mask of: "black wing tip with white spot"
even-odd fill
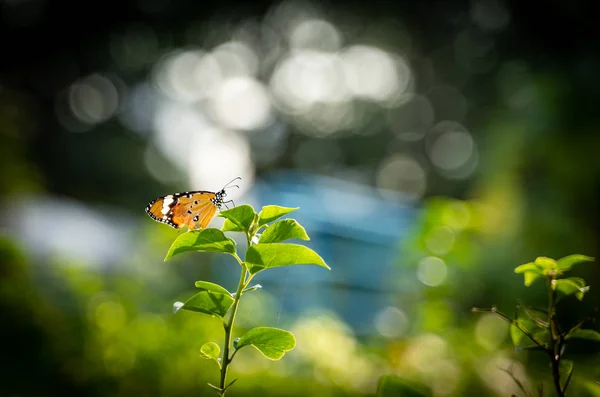
[[[180,228],[172,221],[172,217],[173,215],[172,210],[168,213],[167,213],[166,217],[158,217],[150,211],[152,207],[157,200],[164,199],[164,197],[159,197],[152,201],[146,206],[145,211],[152,219],[156,221],[161,223],[166,224],[176,229]],[[174,194],[174,198],[176,198]],[[176,202],[175,200],[174,203]]]

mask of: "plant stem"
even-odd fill
[[[561,356],[560,350],[562,346],[562,338],[554,317],[555,316],[556,302],[556,292],[553,288],[552,283],[554,279],[553,277],[548,279],[549,298],[548,307],[548,315],[550,339],[550,344],[548,352],[551,363],[553,381],[557,396],[564,397],[564,393],[560,384],[560,372],[559,367]],[[556,337],[561,339],[557,345]]]
[[[228,368],[231,361],[229,354],[232,332],[236,314],[243,289],[247,286],[246,276],[247,270],[245,264],[241,263],[241,271],[240,278],[231,311],[229,321],[224,323],[225,335],[224,350],[222,360],[220,382],[221,396],[225,396]]]

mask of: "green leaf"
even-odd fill
[[[201,347],[200,352],[202,357],[215,360],[218,364],[220,353],[220,347],[214,342],[207,342]]]
[[[237,378],[233,380],[224,388],[224,392],[225,391],[231,387],[239,378]]]
[[[564,359],[562,359],[559,364],[559,371],[560,383],[563,387],[563,392],[569,382],[571,377],[574,365],[573,361]]]
[[[310,240],[304,228],[294,219],[285,219],[277,222],[267,227],[260,237],[259,243],[276,243],[295,238],[303,240]]]
[[[528,318],[520,318],[515,321],[517,323],[530,334],[534,335],[537,339],[543,343],[547,343],[547,331],[540,327],[536,323],[536,322]],[[530,339],[521,329],[514,324],[511,324],[510,331],[511,336],[513,343],[521,349],[525,349],[537,346],[537,344]]]
[[[249,205],[245,204],[246,205],[241,205],[228,210],[222,211],[219,214],[219,216],[226,218],[243,231],[248,231],[257,216],[253,208]],[[231,226],[227,226],[228,228]]]
[[[237,232],[243,232],[244,230],[239,226],[228,219],[225,219],[224,223],[221,229],[224,232],[230,231]]]
[[[585,262],[594,262],[595,258],[579,254],[573,254],[575,255],[570,255],[562,258],[558,260],[557,265],[558,263],[558,269],[564,272],[570,270],[574,265]]]
[[[220,252],[232,254],[236,252],[235,243],[233,240],[225,236],[222,231],[212,228],[199,230],[184,233],[178,236],[172,244],[164,260],[167,260],[174,256],[184,252],[193,251]]]
[[[542,270],[534,263],[528,263],[518,266],[514,271],[518,274],[524,274],[524,282],[525,286],[529,286],[537,279],[545,275]]]
[[[547,329],[550,324],[547,319],[548,316],[547,312],[541,310],[531,309],[527,307],[520,307],[527,316],[527,318],[533,321],[538,327]],[[541,313],[542,317],[539,317]]]
[[[566,335],[565,339],[583,339],[587,340],[600,341],[600,333],[594,330],[586,329],[579,329],[579,328],[570,332]]]
[[[427,386],[421,383],[401,378],[394,375],[382,375],[379,380],[376,393],[376,397],[394,397],[398,396],[407,397],[428,397],[433,395],[432,390]]]
[[[261,352],[266,358],[273,360],[279,360],[284,356],[285,352],[293,349],[296,342],[294,336],[290,332],[280,329],[268,327],[258,327],[252,329],[242,336],[238,342],[237,349],[241,349],[242,347],[251,345]]]
[[[535,265],[539,267],[540,269],[549,270],[557,269],[557,263],[554,259],[546,257],[537,257],[535,261]]]
[[[302,245],[279,243],[272,243],[268,244],[256,244],[249,247],[246,254],[245,262],[251,274],[255,274],[265,269],[285,266],[314,264],[320,266],[330,269],[320,256],[314,251]]]
[[[543,275],[543,271],[537,266],[532,262],[526,264],[524,264],[517,267],[514,271],[515,273],[520,274],[527,272],[536,272],[540,274],[541,275]]]
[[[534,272],[528,272],[530,271],[524,273],[524,285],[526,286],[530,286],[534,281],[543,276],[538,273]]]
[[[258,225],[262,226],[275,220],[287,214],[299,209],[299,207],[292,208],[288,207],[284,207],[273,205],[264,206],[258,215]]]
[[[215,284],[204,282],[197,282],[199,283],[203,283],[202,289],[204,289],[185,302],[181,309],[191,311],[198,312],[222,318],[227,312],[233,303],[234,300],[229,292],[228,292],[222,287]],[[207,284],[213,284],[211,286]]]
[[[195,287],[203,290],[210,291],[217,294],[231,295],[231,293],[223,287],[217,284],[205,281],[196,281],[195,283]]]
[[[570,278],[554,280],[552,286],[553,289],[562,293],[566,296],[574,294],[579,300],[583,299],[585,293],[589,290],[589,286],[585,286],[585,280],[581,278],[575,277]]]

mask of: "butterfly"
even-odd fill
[[[145,209],[146,213],[153,219],[158,222],[164,223],[174,228],[179,229],[186,225],[188,230],[194,230],[199,228],[204,229],[215,215],[218,208],[220,210],[223,205],[227,208],[227,203],[233,203],[233,200],[224,201],[223,199],[227,196],[225,190],[230,187],[240,187],[237,185],[230,185],[236,180],[242,178],[238,177],[231,181],[218,192],[202,191],[191,191],[171,194],[157,198],[149,203]]]

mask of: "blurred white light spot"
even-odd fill
[[[226,80],[218,88],[215,94],[211,98],[212,110],[215,116],[224,127],[232,129],[245,130],[254,130],[262,128],[271,121],[271,106],[266,89],[262,84],[252,78],[244,77],[238,77]]]
[[[424,373],[429,373],[436,372],[441,364],[445,361],[443,359],[447,353],[448,345],[446,341],[436,334],[430,333],[424,333],[426,334],[421,334],[408,342],[404,356],[407,363],[412,367]]]
[[[179,51],[168,55],[161,62],[157,63],[154,72],[154,80],[158,87],[167,95],[173,99],[186,102],[194,102],[204,98],[210,94],[213,90],[222,80],[222,74],[219,65],[213,56],[204,52],[199,50],[193,51]]]
[[[472,19],[474,23],[482,29],[490,31],[498,31],[506,28],[510,21],[510,14],[504,2],[500,0],[478,0],[473,3],[470,10],[471,19]]]
[[[250,148],[247,140],[237,134],[227,130],[215,129],[213,133],[197,137],[192,143],[188,162],[189,176],[189,183],[194,189],[215,191],[219,190],[227,183],[238,176],[242,179],[236,183],[240,188],[233,188],[228,191],[229,196],[240,197],[251,188],[254,180],[254,166],[250,154]]]
[[[75,259],[76,263],[92,266],[103,265],[121,260],[131,245],[129,235],[132,220],[114,210],[107,213],[100,212],[74,200],[59,199],[43,196],[34,196],[30,197],[22,197],[5,208],[2,214],[3,219],[7,219],[9,227],[14,231],[14,235],[22,241],[29,253],[37,254],[47,259],[55,255]]]
[[[214,131],[211,125],[202,114],[192,107],[175,102],[164,102],[157,110],[154,115],[154,119],[156,133],[153,137],[155,142],[155,146],[172,162],[177,165],[183,170],[187,170],[189,165],[189,157],[193,155],[192,147],[195,141],[196,137],[213,133]]]
[[[526,371],[522,363],[503,356],[499,354],[482,362],[476,367],[482,380],[487,387],[498,395],[518,395],[523,394],[522,386],[526,390],[525,394],[533,394],[529,392],[534,390],[533,384],[529,379]],[[516,384],[515,379],[518,379],[521,384]]]
[[[316,19],[308,19],[295,26],[290,35],[290,46],[297,48],[310,48],[325,51],[335,51],[339,49],[341,45],[341,37],[339,31],[330,23],[324,20]]]
[[[119,104],[119,93],[114,83],[109,79],[98,74],[94,74],[75,83],[70,87],[68,97],[71,110],[74,116],[83,123],[90,124],[95,124],[106,120],[114,114]]]
[[[494,314],[489,313],[480,316],[475,328],[475,338],[480,345],[490,351],[492,351],[499,347],[508,334],[509,326],[505,320]]]
[[[404,312],[397,307],[389,306],[378,313],[375,319],[375,327],[381,335],[387,338],[396,338],[403,335],[407,331],[408,325],[408,319]]]
[[[398,56],[394,56],[376,47],[361,45],[356,45],[348,48],[342,53],[345,80],[348,87],[355,96],[384,103],[393,103],[407,88],[412,78],[411,70],[405,60]]]
[[[408,141],[416,141],[423,137],[433,124],[435,119],[435,114],[432,106],[430,102],[426,97],[419,95],[414,95],[410,100],[397,107],[390,108],[388,114],[388,122],[392,131],[396,133],[399,138]]]
[[[345,102],[331,102],[315,104],[304,114],[296,118],[296,122],[300,132],[311,136],[322,137],[330,136],[341,131],[349,131],[356,122],[356,118],[361,116],[357,110],[352,101]]]
[[[259,67],[259,61],[257,56],[253,50],[247,45],[239,41],[230,41],[217,47],[211,52],[212,56],[218,65],[223,78],[241,76],[251,76],[256,75]]]
[[[432,144],[429,150],[429,156],[432,162],[435,166],[445,170],[454,170],[459,168],[467,163],[473,154],[475,144],[470,134],[466,131],[452,130],[439,135]]]
[[[443,255],[448,253],[451,249],[453,245],[455,240],[455,236],[453,230],[446,226],[442,226],[433,228],[428,234],[426,238],[426,246],[429,251],[434,254],[439,255]]]
[[[425,170],[416,160],[409,156],[400,154],[401,155],[395,155],[383,161],[379,168],[376,178],[376,182],[381,194],[386,195],[386,190],[390,190],[402,193],[406,200],[411,201],[417,200],[421,198],[425,192],[427,183]]]
[[[338,56],[327,53],[309,50],[299,50],[279,63],[272,75],[270,84],[275,103],[280,109],[286,112],[295,114],[304,113],[314,102],[337,102],[344,101],[349,98],[349,94],[344,84],[342,73],[342,65]]]
[[[264,166],[270,164],[279,158],[284,152],[287,146],[289,132],[285,124],[275,119],[272,123],[265,128],[255,131],[248,135],[252,149],[253,159],[258,166]]]
[[[152,128],[154,119],[154,115],[161,103],[161,96],[152,85],[145,83],[140,83],[133,87],[129,92],[124,102],[123,110],[118,116],[123,125],[129,129],[136,132],[141,133],[149,132]]]
[[[418,265],[417,274],[418,279],[424,284],[430,286],[437,286],[443,283],[447,275],[447,267],[444,261],[437,257],[429,256],[431,257],[426,257],[421,260]]]
[[[182,182],[181,173],[177,167],[161,154],[153,144],[149,144],[144,153],[144,163],[148,171],[153,178],[165,184],[177,182]]]

